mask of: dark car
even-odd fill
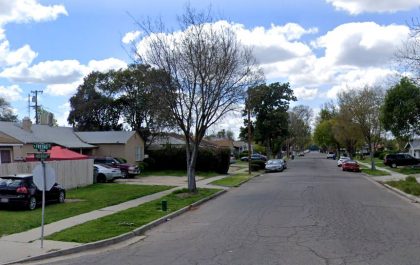
[[[347,171],[360,172],[360,168],[359,164],[355,161],[351,160],[347,160],[342,163],[342,171]]]
[[[123,178],[132,177],[136,175],[140,174],[140,168],[134,165],[126,163],[126,162],[121,159],[113,157],[95,157],[94,160],[94,164],[103,164],[108,165],[112,167],[118,168],[121,170],[122,176]]]
[[[4,176],[0,177],[0,205],[15,205],[23,207],[27,209],[32,210],[36,208],[36,206],[42,202],[42,191],[37,188],[33,181],[33,176],[30,174],[20,174],[16,175]],[[59,184],[55,183],[51,190],[45,192],[46,202],[55,202],[64,203],[66,194],[64,187],[63,189]]]
[[[420,164],[420,159],[417,159],[413,157],[409,154],[402,153],[399,153],[395,154],[389,154],[385,156],[384,160],[384,164],[393,168],[400,166],[415,165]]]
[[[251,156],[251,160],[257,161],[258,160],[263,161],[267,161],[267,157],[263,155],[259,154],[252,154]],[[246,157],[241,157],[241,161],[248,161],[248,156],[244,156]]]

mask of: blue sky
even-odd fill
[[[316,113],[323,102],[335,99],[337,93],[344,90],[357,89],[366,85],[379,85],[387,87],[398,78],[398,68],[393,61],[395,52],[409,35],[408,25],[412,18],[418,18],[420,13],[420,0],[328,0],[260,1],[193,0],[190,5],[197,8],[205,8],[211,5],[216,17],[228,21],[237,32],[239,39],[246,45],[252,46],[268,81],[289,81],[299,100],[296,104],[310,105]],[[0,96],[8,100],[20,118],[28,115],[27,96],[31,90],[44,90],[39,101],[46,109],[54,113],[60,124],[65,126],[69,108],[68,100],[74,93],[86,74],[93,70],[105,71],[120,68],[131,62],[128,51],[129,45],[122,41],[126,34],[139,30],[130,16],[140,20],[148,17],[155,18],[160,16],[166,24],[177,30],[176,16],[183,12],[186,1],[101,0],[47,0],[0,0]],[[238,130],[241,120],[239,115],[219,123],[219,128]],[[131,41],[141,43],[142,34]]]

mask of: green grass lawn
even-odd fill
[[[47,239],[60,241],[85,243],[97,241],[117,236],[133,230],[170,213],[178,210],[193,203],[211,195],[219,191],[218,189],[199,189],[198,193],[192,194],[189,193],[184,190],[175,192],[164,197],[121,212],[97,219],[59,232],[47,237]],[[168,211],[165,212],[161,210],[161,200],[166,200],[168,204]]]
[[[411,166],[407,166],[405,167],[391,168],[389,169],[395,172],[407,175],[420,174],[420,168],[412,168]]]
[[[251,178],[256,175],[258,175],[254,172],[250,175],[246,173],[238,174],[234,175],[221,179],[211,182],[210,184],[228,187],[236,187],[240,186],[241,183]]]
[[[142,175],[137,176],[138,178],[152,176],[168,176],[185,177],[187,176],[187,172],[183,170],[145,170],[145,171],[140,174]],[[216,176],[221,175],[221,174],[214,172],[196,172],[196,176],[201,177],[207,178]]]
[[[385,183],[400,190],[406,193],[418,196],[420,195],[420,185],[416,180],[415,178],[411,176],[412,177],[408,176],[405,180],[393,181],[389,181]]]
[[[381,167],[387,167],[387,166],[383,164],[383,160],[378,158],[374,158],[375,164],[376,166]],[[360,158],[356,159],[359,161],[370,165],[371,162],[370,157],[365,157],[365,159],[361,160]]]
[[[109,183],[110,184],[96,184],[81,188],[72,189],[67,191],[67,201],[63,204],[54,204],[48,205],[45,209],[45,223],[48,224],[66,218],[120,203],[158,192],[172,188],[168,186],[157,186],[133,185]],[[21,232],[37,227],[41,226],[41,206],[32,211],[20,210],[16,210],[0,209],[0,236]],[[72,203],[69,199],[78,200]]]

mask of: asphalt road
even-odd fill
[[[325,155],[311,153],[289,162],[289,168],[281,173],[265,174],[207,203],[148,232],[145,239],[124,248],[86,255],[58,262],[54,260],[53,264],[167,264],[173,265],[204,264],[300,264],[304,265],[321,264],[420,264],[420,207],[402,198],[358,173],[343,172],[336,166],[335,161],[325,159]]]

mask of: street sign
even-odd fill
[[[33,176],[33,181],[37,188],[42,191],[44,188],[44,183],[43,176],[44,178],[43,166],[44,165],[40,164],[36,166],[32,172]],[[52,188],[56,181],[56,177],[54,169],[49,165],[45,163],[45,187],[46,191],[48,191]]]
[[[46,151],[51,149],[51,144],[49,143],[34,143],[33,146],[33,148],[38,150],[39,151]]]
[[[49,158],[50,158],[50,154],[49,153],[41,152],[39,153],[34,153],[34,157],[37,159],[41,160],[45,160]]]

